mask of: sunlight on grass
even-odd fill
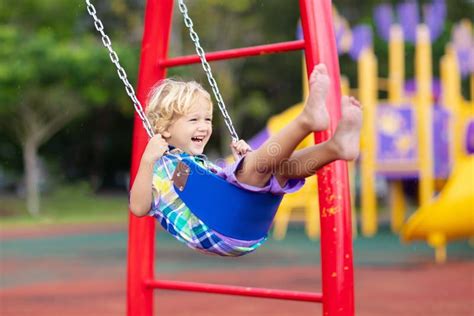
[[[25,199],[11,195],[0,196],[0,225],[7,226],[59,223],[80,223],[103,222],[116,222],[114,223],[126,222],[128,214],[128,198],[126,193],[106,194],[95,194],[84,185],[67,185],[49,194],[42,196],[41,203],[41,215],[37,218],[30,216],[26,209],[26,204]]]

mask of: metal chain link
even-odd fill
[[[213,76],[211,68],[205,56],[205,52],[201,46],[198,34],[194,31],[192,19],[188,16],[188,10],[183,0],[179,0],[179,9],[183,16],[185,25],[188,28],[190,37],[194,44],[197,53],[200,58],[202,67],[206,74],[209,83],[211,87],[219,108],[224,118],[224,121],[230,133],[233,140],[238,142],[239,138],[228,113],[224,102],[216,82]]]
[[[90,0],[86,0],[88,14],[94,19],[94,25],[96,29],[101,35],[102,42],[104,46],[108,49],[110,59],[117,69],[117,73],[119,77],[122,81],[125,86],[126,93],[129,96],[133,103],[134,107],[140,118],[146,131],[150,138],[154,136],[154,132],[152,127],[143,110],[143,108],[140,102],[136,96],[135,91],[133,87],[128,80],[127,75],[125,71],[121,65],[117,53],[113,50],[111,40],[105,32],[102,22],[96,15],[96,10]]]
[[[143,108],[135,93],[133,86],[129,82],[125,71],[119,62],[118,54],[113,50],[111,40],[105,32],[101,21],[96,14],[96,10],[90,0],[86,0],[88,14],[94,19],[94,25],[96,29],[101,35],[103,45],[108,49],[110,59],[115,66],[116,66],[118,75],[124,84],[126,92],[132,101],[135,109],[142,121],[144,127],[150,137],[154,137],[154,131],[143,110]],[[198,55],[211,87],[219,108],[224,118],[224,121],[234,141],[240,140],[234,127],[231,119],[228,113],[216,82],[213,76],[211,68],[205,56],[205,53],[202,47],[201,47],[198,34],[193,30],[193,22],[188,14],[188,10],[183,0],[179,0],[179,11],[183,14],[184,22],[189,31],[190,37],[194,44]]]

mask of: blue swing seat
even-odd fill
[[[192,212],[196,216],[210,228],[228,237],[243,240],[256,240],[266,236],[270,228],[279,205],[283,197],[269,193],[257,193],[236,187],[210,171],[200,166],[188,157],[183,157],[173,176],[174,188],[178,195]]]

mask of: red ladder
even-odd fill
[[[324,316],[345,315],[354,315],[353,271],[351,222],[351,210],[348,180],[347,164],[342,161],[337,161],[318,171],[321,225],[322,293],[312,293],[183,282],[154,280],[154,255],[155,221],[152,217],[140,218],[130,215],[128,253],[127,308],[127,316],[151,316],[153,311],[153,289],[180,290],[292,300],[318,302],[322,303]],[[332,18],[332,7],[331,0],[299,0],[304,40],[286,42],[239,49],[234,49],[206,54],[207,60],[211,61],[303,49],[305,53],[308,75],[317,63],[326,63],[332,82],[327,99],[327,103],[330,116],[330,127],[327,131],[315,134],[315,143],[327,140],[333,133],[340,115],[340,96],[339,67]],[[138,84],[138,98],[144,106],[149,89],[159,80],[166,77],[166,68],[201,62],[197,55],[167,59],[173,7],[173,0],[148,0],[146,6],[144,31],[142,45]],[[135,115],[133,138],[131,173],[131,184],[134,181],[142,154],[148,141],[148,137],[138,116]]]

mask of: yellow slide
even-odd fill
[[[446,259],[446,243],[450,240],[468,238],[474,237],[474,155],[465,156],[458,160],[450,177],[444,188],[436,200],[427,205],[423,206],[412,215],[402,229],[401,236],[403,241],[422,240],[426,240],[430,246],[434,247],[436,251],[436,262],[444,262]]]

